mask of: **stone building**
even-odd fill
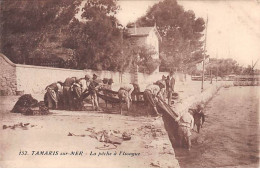
[[[145,46],[152,50],[154,52],[155,52],[152,57],[154,59],[159,59],[159,44],[162,40],[162,39],[156,27],[156,25],[153,27],[136,27],[136,25],[132,28],[128,28],[128,30],[127,30],[130,37],[135,39],[135,43],[136,42],[138,46]],[[139,83],[138,72],[139,71],[138,66],[136,66],[134,75],[135,73],[134,79],[136,83]],[[158,66],[153,73],[158,73],[159,71],[159,66]]]
[[[159,44],[162,39],[156,27],[156,26],[152,27],[140,27],[128,28],[128,32],[130,37],[132,38],[136,38],[136,41],[138,45],[142,46],[146,46],[149,48],[150,48],[155,51],[155,54],[153,55],[153,59],[159,59]]]

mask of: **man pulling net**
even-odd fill
[[[59,103],[57,103],[63,99],[61,99],[62,89],[63,83],[59,81],[60,82],[53,83],[49,85],[45,88],[46,92],[45,97],[44,95],[44,99],[46,106],[50,109],[58,109],[59,105]]]
[[[144,92],[144,99],[146,103],[146,104],[151,106],[155,112],[156,117],[157,116],[160,115],[158,111],[156,106],[156,102],[159,100],[163,100],[164,102],[164,98],[162,94],[163,94],[163,88],[165,87],[163,83],[160,81],[158,81],[153,84],[148,85],[146,88]]]

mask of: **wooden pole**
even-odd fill
[[[139,70],[139,67],[137,63],[136,65],[134,75],[134,82],[138,84],[139,84],[138,74]],[[137,56],[137,60],[141,59],[140,58],[139,53]]]
[[[210,68],[210,80],[211,78],[210,84],[212,84],[212,68]]]
[[[205,70],[204,72],[205,68],[205,64],[206,52],[206,47],[207,33],[208,20],[208,16],[207,16],[205,32],[205,38],[204,49],[203,62],[203,66],[202,77],[201,92],[202,92],[204,88],[204,74]]]
[[[216,80],[217,83],[218,75],[218,50],[217,52],[216,59],[217,67]]]

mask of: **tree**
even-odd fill
[[[1,24],[2,28],[1,45],[1,51],[15,63],[38,64],[42,61],[47,60],[60,59],[65,60],[60,66],[73,69],[86,69],[120,71],[120,72],[129,71],[133,68],[134,62],[136,59],[136,52],[138,49],[128,37],[125,30],[121,28],[119,23],[115,17],[116,12],[119,8],[115,0],[90,0],[86,1],[78,0],[73,1],[69,0],[33,0],[26,0],[22,1],[4,1],[1,5]],[[142,60],[139,64],[143,71],[145,72],[154,67],[151,58],[151,53],[142,48]],[[82,15],[82,22],[75,18],[79,5],[85,3]],[[36,62],[31,63],[30,61],[35,61],[37,58]]]
[[[226,59],[221,59],[211,58],[210,61],[210,63],[206,65],[206,71],[205,73],[209,75],[211,70],[213,75],[217,75],[221,77],[223,77],[227,75],[234,74],[238,75],[242,74],[243,70],[244,70],[243,67],[238,64],[235,60],[230,58]]]
[[[58,0],[60,1],[52,0],[38,0],[8,1],[9,0],[1,2],[1,7],[0,14],[1,18],[0,22],[1,28],[1,51],[7,56],[14,62],[19,63],[27,63],[29,58],[34,56],[36,50],[41,51],[41,44],[47,38],[54,37],[59,33],[62,28],[66,26],[75,15],[77,11],[77,7],[80,4],[81,0],[69,1],[71,0]],[[42,52],[41,55],[46,53]]]
[[[118,61],[121,56],[121,46],[123,43],[123,30],[117,27],[118,23],[117,19],[114,16],[118,9],[119,8],[116,4],[116,0],[90,0],[86,2],[82,16],[84,22],[81,22],[75,19],[71,22],[68,29],[69,31],[63,43],[63,46],[75,50],[75,58],[78,62],[77,68],[82,69],[88,68],[98,70],[120,70]]]
[[[177,4],[176,0],[164,0],[153,6],[149,9],[145,16],[142,17],[137,20],[137,26],[154,26],[155,22],[159,32],[162,37],[162,42],[160,46],[160,54],[162,61],[162,67],[166,70],[183,68],[183,66],[200,58],[202,58],[202,43],[201,39],[203,35],[202,33],[205,28],[205,21],[201,18],[195,18],[195,15],[193,11],[184,11],[183,7]]]
[[[139,72],[150,74],[154,72],[160,64],[161,61],[158,59],[153,59],[153,56],[156,52],[151,48],[146,46],[142,46],[134,45],[133,47],[132,45],[133,55],[133,67],[138,66],[139,68]]]

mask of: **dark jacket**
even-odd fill
[[[70,77],[68,78],[64,81],[64,85],[62,86],[71,87],[75,81],[76,80]]]
[[[195,110],[193,115],[194,119],[194,122],[197,123],[201,120],[199,119],[202,119],[202,125],[205,121],[205,116],[203,112],[204,111],[201,111]]]
[[[49,88],[55,91],[56,92],[58,92],[58,88],[57,83],[53,83],[49,85],[46,87],[46,91],[47,89],[48,88]]]

